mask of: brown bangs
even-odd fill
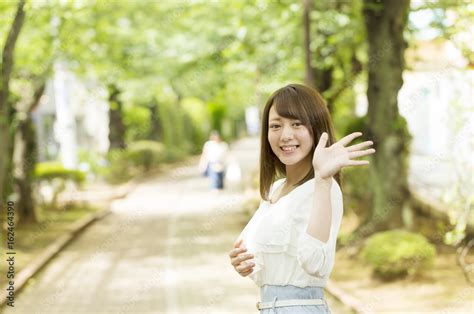
[[[277,113],[281,116],[290,119],[297,119],[301,121],[304,125],[308,126],[310,122],[308,118],[309,115],[304,105],[303,104],[304,100],[301,94],[298,94],[295,88],[290,85],[278,91],[280,93],[276,93],[273,99],[273,105]]]

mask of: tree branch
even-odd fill
[[[1,68],[0,103],[0,111],[5,110],[8,96],[9,87],[9,83],[14,61],[14,49],[20,32],[23,25],[25,14],[24,8],[25,4],[25,0],[21,0],[18,2],[17,11],[15,17],[10,30],[7,37],[3,51],[2,58]]]

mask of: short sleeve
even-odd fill
[[[328,241],[325,243],[310,235],[306,231],[306,225],[298,239],[297,258],[299,264],[309,275],[321,278],[328,277],[331,272],[334,265],[336,246],[337,237],[342,219],[343,213],[343,202],[341,189],[335,180],[333,179],[331,190],[331,198],[332,216],[330,234]],[[307,203],[312,207],[312,201]]]

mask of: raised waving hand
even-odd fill
[[[327,148],[326,146],[328,139],[328,135],[325,131],[321,136],[315,149],[312,162],[315,174],[315,176],[318,176],[323,179],[331,177],[344,167],[353,166],[359,166],[368,165],[370,161],[364,160],[356,160],[353,158],[357,158],[370,155],[376,152],[374,148],[365,149],[373,145],[373,141],[367,141],[354,145],[346,146],[356,138],[363,134],[360,132],[354,132],[344,137],[337,142]]]

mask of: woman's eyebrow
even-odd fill
[[[281,118],[277,117],[278,118],[274,118],[270,119],[270,121],[277,120],[281,120]]]

